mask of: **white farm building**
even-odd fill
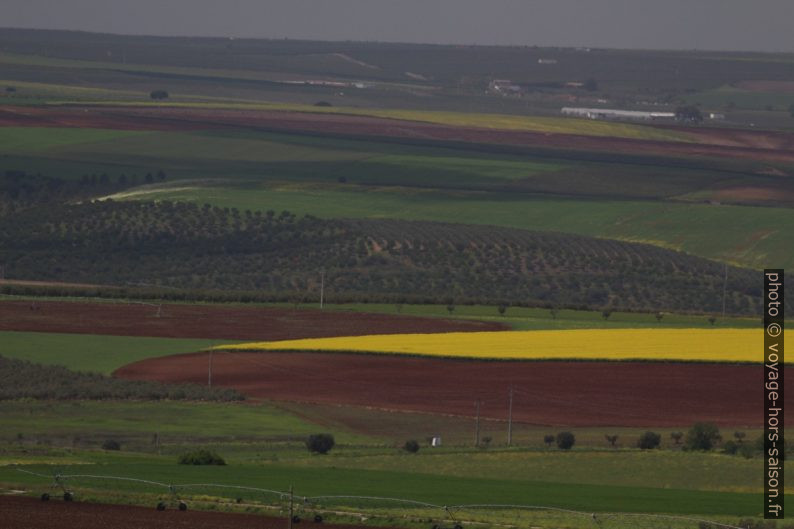
[[[613,109],[596,108],[562,107],[562,115],[596,119],[652,120],[663,119],[675,119],[675,112],[657,112],[637,111]]]

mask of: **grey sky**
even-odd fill
[[[643,48],[794,51],[794,0],[0,0],[0,26],[83,30],[133,34],[192,35],[339,40],[370,40],[439,43],[542,45]]]

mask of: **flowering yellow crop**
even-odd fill
[[[495,332],[468,332],[423,334],[373,335],[234,344],[217,347],[224,350],[269,351],[306,351],[405,354],[438,357],[527,360],[550,359],[688,361],[723,362],[761,362],[763,358],[763,331],[758,329],[585,329],[581,330],[558,330]]]

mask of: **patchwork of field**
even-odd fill
[[[250,396],[275,400],[363,406],[385,409],[422,411],[434,413],[473,416],[480,399],[482,417],[507,419],[509,387],[514,387],[514,420],[535,424],[581,426],[680,426],[699,421],[711,421],[721,425],[758,427],[761,420],[762,388],[757,382],[762,370],[760,365],[694,364],[615,362],[502,362],[353,354],[268,352],[254,353],[216,353],[213,359],[213,379],[220,385],[234,388]],[[169,382],[201,382],[206,380],[208,352],[147,360],[122,367],[113,374],[123,378]]]
[[[103,103],[83,106],[22,107],[0,106],[0,126],[105,128],[123,130],[204,130],[237,128],[359,138],[376,137],[409,140],[459,142],[508,146],[589,151],[604,151],[651,155],[721,157],[764,161],[768,163],[794,163],[791,135],[786,133],[745,132],[741,135],[734,134],[731,144],[725,144],[726,133],[702,131],[689,137],[682,129],[608,123],[564,118],[516,118],[475,114],[343,109],[324,110],[309,106],[269,105],[169,103],[161,104],[143,103],[139,105]]]
[[[246,402],[192,402],[118,393],[120,400],[80,400],[75,392],[59,400],[0,400],[0,525],[4,527],[276,527],[285,519],[194,512],[198,509],[264,511],[262,492],[217,486],[295,489],[304,524],[312,504],[299,496],[321,496],[333,529],[355,529],[358,523],[447,528],[444,504],[534,504],[559,510],[455,510],[456,522],[520,527],[692,529],[701,517],[744,528],[738,517],[758,516],[763,462],[761,456],[762,399],[759,322],[729,314],[757,314],[762,268],[794,266],[794,141],[788,107],[792,100],[791,55],[343,43],[242,39],[173,39],[0,29],[0,238],[5,238],[0,274],[18,281],[0,301],[0,356],[124,378],[237,389]],[[561,118],[560,106],[618,105],[629,108],[671,111],[686,103],[728,116],[702,125],[640,124]],[[54,473],[86,476],[72,482],[78,502],[8,497],[5,491],[45,492]],[[723,439],[709,452],[685,449],[688,428],[699,421],[719,425]],[[31,366],[14,380],[67,387],[77,375],[60,368]],[[217,467],[175,465],[176,456],[198,447],[217,450],[229,464]],[[714,260],[688,266],[693,257],[642,246],[551,234],[506,236],[503,227],[645,243]],[[186,484],[189,513],[153,510],[173,484]],[[307,453],[305,438],[317,432],[332,432],[338,444],[325,456]],[[158,301],[46,299],[38,296],[162,296]],[[488,84],[498,77],[519,84],[520,98],[497,93]],[[648,429],[660,434],[661,449],[640,450],[637,441]],[[558,448],[549,438],[567,429],[577,436],[573,450]],[[361,281],[355,296],[342,297],[342,273]],[[251,301],[248,305],[170,303],[187,299]],[[428,502],[409,508],[364,495]],[[96,501],[147,504],[147,509],[95,505]],[[487,278],[502,279],[513,299],[488,285]],[[477,297],[460,286],[469,283],[494,297]],[[166,102],[150,101],[152,89],[171,93]],[[277,493],[271,514],[284,513],[284,498]],[[342,230],[371,226],[346,242]],[[23,283],[48,278],[82,285]],[[402,448],[408,439],[422,446],[414,455]],[[554,299],[554,290],[580,296]],[[555,247],[542,238],[566,238]],[[649,518],[647,512],[684,518]],[[323,287],[324,311],[316,302]]]

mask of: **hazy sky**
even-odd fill
[[[371,40],[417,42],[695,49],[794,51],[794,0],[0,0],[0,26],[69,29],[136,34],[226,36],[279,38],[285,37],[330,40]]]

